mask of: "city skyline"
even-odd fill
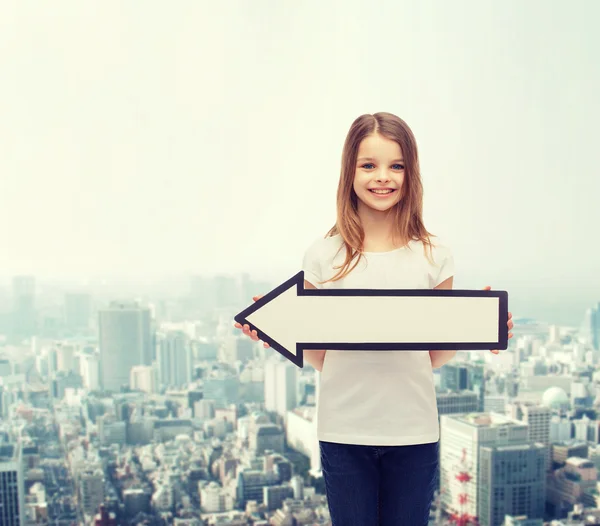
[[[600,249],[591,240],[600,221],[600,179],[596,176],[593,124],[599,117],[600,70],[595,54],[600,38],[593,25],[600,3],[580,2],[577,10],[558,2],[508,2],[498,6],[486,3],[383,5],[380,10],[363,10],[361,2],[345,2],[343,15],[333,5],[301,4],[268,7],[269,25],[263,24],[264,7],[212,5],[208,15],[198,4],[165,9],[149,1],[142,16],[135,8],[104,4],[92,13],[86,6],[59,7],[41,6],[33,18],[20,3],[2,5],[2,41],[11,51],[0,59],[7,82],[0,83],[0,167],[5,175],[0,201],[3,248],[0,260],[3,275],[32,274],[61,278],[110,273],[146,275],[248,271],[256,276],[275,268],[284,278],[295,273],[309,244],[328,230],[335,220],[335,197],[343,139],[353,119],[364,112],[391,111],[405,119],[418,137],[425,194],[424,215],[427,228],[449,242],[455,251],[457,279],[495,287],[510,277],[536,288],[576,287],[600,297]],[[356,38],[363,32],[377,38]]]
[[[0,522],[16,526],[42,524],[234,526],[332,526],[338,511],[376,489],[339,455],[326,456],[322,440],[366,448],[419,446],[439,438],[428,525],[477,523],[483,526],[532,526],[600,524],[600,222],[596,121],[600,121],[599,0],[546,0],[378,2],[211,2],[136,2],[0,4],[0,129]],[[304,268],[305,250],[333,226],[343,141],[356,116],[379,112],[392,112],[406,121],[416,136],[424,191],[423,224],[454,253],[454,289],[506,289],[515,335],[498,355],[485,350],[457,351],[444,366],[426,351],[322,351],[322,361],[298,367],[233,326],[235,315]],[[408,484],[417,489],[431,459],[410,466],[388,450],[378,461],[386,488],[377,507],[384,523],[388,494],[399,503]],[[415,324],[391,306],[392,319],[354,320],[352,324]],[[325,479],[332,475],[356,480],[342,494]],[[463,331],[481,322],[470,312],[456,321]],[[393,492],[391,475],[407,477]],[[364,523],[355,506],[345,510]]]

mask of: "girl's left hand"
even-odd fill
[[[508,329],[509,330],[508,337],[509,339],[513,337],[513,335],[510,331],[514,328],[514,324],[512,321],[512,313],[508,312],[508,319],[507,323]],[[494,354],[499,354],[500,350],[491,350],[490,352]],[[487,286],[482,290],[491,290],[491,286]]]

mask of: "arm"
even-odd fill
[[[437,368],[441,367],[448,362],[455,356],[457,351],[453,350],[431,350],[429,352],[432,365],[432,368]],[[450,277],[444,281],[434,288],[436,289],[452,289],[453,285],[453,277]]]
[[[326,350],[316,350],[303,350],[303,356],[305,361],[309,363],[318,371],[322,371],[324,359],[325,359]],[[304,289],[317,289],[314,285],[306,280],[304,280]]]

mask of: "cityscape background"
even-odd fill
[[[456,264],[455,288],[507,289],[516,327],[508,350],[495,357],[487,352],[462,352],[435,373],[441,429],[440,480],[430,524],[494,525],[569,526],[599,524],[600,411],[600,245],[598,241],[600,180],[596,161],[596,124],[600,118],[599,3],[546,1],[367,2],[263,2],[181,2],[167,7],[163,2],[35,5],[7,1],[0,8],[0,74],[0,512],[0,525],[58,524],[213,525],[329,525],[314,419],[320,375],[309,366],[300,370],[233,329],[233,316],[253,300],[300,270],[304,250],[333,225],[342,144],[350,124],[360,114],[387,110],[405,119],[417,136],[425,191],[424,214],[427,228],[453,247]]]

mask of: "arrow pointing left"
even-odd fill
[[[409,290],[395,289],[304,289],[304,273],[300,272],[234,317],[235,321],[257,331],[257,336],[299,367],[303,367],[303,349],[312,349],[389,351],[394,350],[432,350],[506,349],[508,344],[507,320],[508,316],[507,293],[503,291],[448,290],[428,289]]]

